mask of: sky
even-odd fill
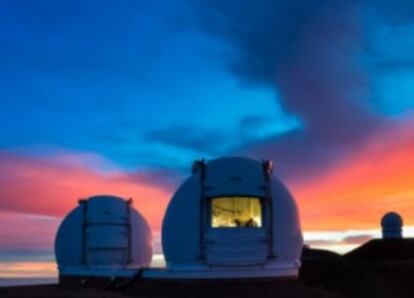
[[[370,239],[379,236],[379,221],[386,211],[397,211],[404,217],[406,237],[414,235],[414,5],[410,0],[351,0],[252,0],[102,1],[2,0],[0,7],[0,277],[56,276],[53,252],[54,235],[63,217],[77,205],[78,199],[97,194],[111,194],[134,199],[134,205],[148,220],[153,231],[155,252],[161,254],[159,235],[164,211],[175,189],[190,173],[192,161],[201,158],[211,159],[223,156],[239,156],[273,160],[276,174],[290,189],[298,203],[305,240],[310,245],[345,252]]]

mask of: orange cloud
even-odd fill
[[[340,161],[333,167],[311,177],[305,181],[294,181],[290,185],[299,203],[304,230],[339,230],[379,228],[379,221],[384,213],[391,210],[399,212],[404,218],[405,224],[414,225],[414,126],[410,125],[406,126],[395,127],[367,141],[365,145],[345,160]]]
[[[48,262],[9,262],[1,263],[0,272],[0,276],[3,278],[22,278],[45,277],[56,277],[57,273],[56,263],[52,261]]]

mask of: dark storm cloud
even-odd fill
[[[374,121],[373,117],[366,108],[359,103],[360,96],[364,96],[364,79],[359,69],[356,55],[359,49],[360,37],[358,6],[340,1],[266,1],[259,4],[255,1],[240,2],[236,1],[231,5],[220,2],[209,2],[204,25],[206,30],[223,38],[239,50],[239,57],[230,64],[231,70],[241,79],[254,83],[261,83],[273,86],[280,92],[283,106],[287,112],[296,114],[304,123],[305,127],[323,139],[335,139],[334,141],[347,141],[349,134],[361,134],[361,128]]]
[[[368,13],[380,15],[389,23],[404,22],[410,21],[414,12],[402,13],[396,8],[406,4],[409,9],[413,5],[401,0],[398,5],[390,5],[385,0],[377,3],[360,1],[320,1],[302,0],[252,1],[201,1],[201,28],[213,36],[223,40],[234,48],[239,55],[226,61],[230,71],[242,81],[254,85],[265,85],[273,87],[279,94],[279,99],[285,111],[298,117],[304,125],[302,129],[249,146],[242,147],[238,151],[248,155],[269,157],[283,164],[282,174],[297,174],[300,170],[317,168],[336,159],[344,157],[366,138],[379,130],[390,121],[377,113],[370,105],[372,83],[364,68],[363,58],[366,53],[367,45],[366,29],[364,20]]]
[[[213,130],[209,131],[201,131],[195,127],[187,125],[178,125],[150,132],[147,136],[148,141],[154,141],[166,145],[173,146],[177,148],[188,149],[206,154],[217,154],[228,138],[228,134],[223,132],[218,132]]]
[[[381,15],[381,16],[388,24],[393,25],[399,25],[413,23],[414,21],[414,2],[410,0],[397,0],[393,1],[381,0],[368,0],[367,3],[367,9],[371,10]]]
[[[277,132],[272,132],[272,125],[274,120],[269,117],[260,115],[250,115],[241,118],[234,129],[201,129],[192,125],[180,125],[172,126],[152,131],[146,135],[145,140],[149,142],[173,147],[179,149],[188,150],[192,151],[205,157],[210,156],[218,156],[226,154],[230,151],[236,150],[242,144],[255,144],[261,140],[266,139],[266,135],[273,134],[277,134]],[[186,167],[185,172],[188,172]]]

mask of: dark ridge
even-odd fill
[[[86,289],[70,289],[56,285],[40,285],[36,286],[22,286],[4,287],[0,287],[0,297],[3,298],[70,298],[117,298],[126,297],[121,293],[117,292],[105,291],[101,291]]]
[[[305,259],[314,258],[335,258],[333,259],[341,258],[341,255],[335,252],[327,250],[319,249],[313,249],[306,247],[304,247],[302,251],[302,259],[305,258]]]
[[[306,286],[329,288],[329,285],[335,285],[336,280],[343,278],[345,262],[341,255],[331,251],[318,249],[312,249],[304,247],[301,260],[302,264],[299,274],[300,278]]]
[[[371,240],[363,245],[348,253],[344,255],[344,258],[348,260],[354,260],[372,262],[384,261],[391,260],[395,261],[400,260],[410,260],[414,259],[414,238],[406,238],[404,239],[377,239]]]
[[[315,250],[305,248],[302,257],[302,267],[300,271],[300,279],[306,286],[317,287],[329,291],[341,294],[345,297],[353,297],[358,298],[362,297],[395,298],[414,298],[414,239],[378,239],[372,240],[343,256],[338,255],[327,251]]]

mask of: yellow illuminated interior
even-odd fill
[[[253,197],[220,197],[212,199],[211,208],[211,224],[213,228],[251,227],[262,227],[262,213],[260,199]]]

